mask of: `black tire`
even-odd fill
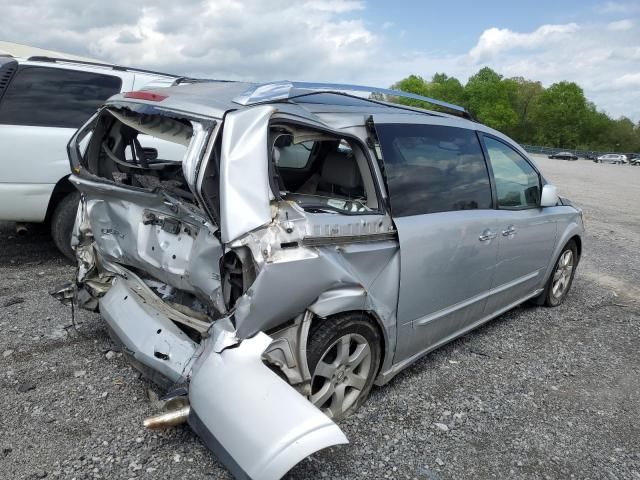
[[[571,288],[577,265],[578,265],[579,259],[576,243],[572,240],[567,243],[559,254],[550,276],[541,295],[535,298],[532,302],[538,305],[543,305],[547,307],[557,307],[563,303]],[[553,289],[554,279],[559,268],[561,260],[566,251],[571,251],[573,261],[572,268],[567,284],[560,295],[554,295]]]
[[[382,340],[379,330],[364,313],[354,312],[339,315],[325,319],[316,319],[312,325],[307,346],[307,358],[312,380],[310,401],[322,386],[319,382],[324,383],[329,381],[322,376],[317,374],[316,370],[321,360],[330,358],[334,344],[347,335],[360,339],[364,339],[370,350],[370,362],[364,385],[360,390],[354,387],[346,386],[349,390],[344,396],[350,395],[350,402],[343,402],[347,407],[341,412],[337,414],[331,411],[333,405],[323,406],[334,401],[333,394],[325,404],[316,405],[335,421],[339,421],[357,410],[364,402],[369,394],[380,366],[382,349],[381,350]],[[337,382],[348,382],[349,371],[341,380],[337,378]],[[356,357],[354,349],[349,358]],[[356,373],[357,366],[352,369],[351,373]]]
[[[56,206],[51,217],[51,235],[54,243],[60,252],[68,259],[73,262],[75,261],[75,253],[71,247],[71,237],[73,228],[75,221],[80,196],[79,192],[74,192],[65,196]]]

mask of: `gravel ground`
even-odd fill
[[[584,208],[588,231],[584,243],[584,257],[565,305],[555,309],[520,307],[424,358],[384,387],[375,389],[363,409],[341,424],[352,444],[325,450],[302,462],[290,473],[289,478],[395,478],[400,479],[557,478],[640,479],[640,301],[640,168],[539,158],[539,165],[565,196]],[[141,419],[157,412],[157,391],[129,367],[111,343],[98,316],[84,312],[78,315],[79,328],[72,328],[70,312],[47,294],[48,289],[72,277],[73,270],[57,253],[44,228],[35,228],[26,236],[17,237],[11,224],[0,223],[0,346],[0,383],[4,393],[0,400],[0,477],[5,478],[229,478],[228,474],[186,426],[157,434],[142,430]]]

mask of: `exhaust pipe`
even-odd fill
[[[174,410],[154,416],[145,419],[143,423],[144,427],[153,430],[163,429],[176,426],[186,422],[190,412],[190,406],[186,405]]]
[[[29,229],[28,228],[26,224],[21,222],[17,222],[16,225],[16,232],[18,235],[22,235],[27,234]]]

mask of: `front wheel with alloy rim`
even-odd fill
[[[358,313],[349,313],[325,319],[316,319],[311,329],[307,352],[308,363],[311,376],[311,390],[310,401],[334,421],[340,420],[356,410],[368,396],[379,367],[381,359],[381,338],[377,328],[365,315]]]
[[[577,247],[574,241],[569,241],[565,246],[559,256],[541,298],[542,302],[545,306],[552,307],[560,305],[566,297],[571,287],[579,258],[577,251]]]

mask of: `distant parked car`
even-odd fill
[[[620,154],[607,154],[597,157],[596,163],[606,163],[622,165],[628,163],[626,155]]]
[[[578,156],[570,152],[559,152],[548,156],[548,158],[552,159],[573,160],[578,160]]]
[[[635,153],[637,154],[631,154],[629,157],[629,161],[630,165],[639,166],[640,166],[640,153]]]
[[[70,174],[66,146],[72,134],[112,95],[149,86],[159,87],[173,84],[179,77],[112,65],[68,59],[34,56],[27,58],[0,55],[0,202],[0,220],[18,222],[49,223],[53,240],[59,250],[71,259],[74,255],[70,245],[71,232],[76,216],[79,194],[68,178]],[[172,143],[147,137],[140,139],[146,156],[157,156],[159,146],[165,157],[181,158],[184,148],[179,149]]]

